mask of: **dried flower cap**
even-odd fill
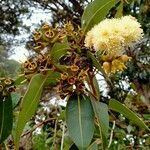
[[[87,34],[85,40],[85,46],[88,47],[94,47],[94,49],[98,51],[98,50],[105,51],[108,53],[113,50],[114,51],[120,51],[124,50],[124,47],[127,46],[131,45],[133,42],[137,42],[138,41],[142,38],[143,34],[143,29],[142,31],[141,26],[134,17],[130,16],[126,16],[118,19],[106,19],[101,22],[93,27]]]

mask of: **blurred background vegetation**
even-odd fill
[[[27,20],[23,18],[31,19],[34,13],[34,9],[41,12],[41,14],[48,14],[50,23],[53,26],[58,25],[63,25],[65,22],[70,21],[76,26],[80,25],[81,17],[84,9],[91,0],[0,0],[0,69],[0,77],[8,76],[13,78],[17,75],[20,70],[20,62],[18,62],[9,58],[14,52],[18,53],[17,52],[16,46],[21,46],[27,42],[26,48],[28,48],[28,41],[30,41],[30,37],[33,27],[39,26],[42,22],[43,18],[39,15],[41,22],[33,25],[32,22],[30,25],[23,23]],[[143,117],[149,125],[150,117],[150,91],[149,93],[150,85],[150,17],[150,0],[124,0],[123,6],[118,6],[123,8],[123,15],[128,15],[129,14],[136,17],[141,24],[145,34],[143,40],[128,50],[128,54],[134,59],[128,63],[128,68],[124,73],[111,77],[115,88],[111,90],[108,94],[110,96],[119,99],[127,105],[131,109],[137,112],[139,116]],[[137,129],[133,126],[129,125],[128,121],[122,116],[116,114],[116,116],[112,116],[111,120],[111,124],[113,127],[113,119],[116,119],[116,126],[114,130],[113,141],[110,149],[114,150],[119,149],[137,149],[148,150],[150,145],[150,134],[146,133],[142,130]],[[55,144],[55,148],[59,149],[60,137],[62,125],[61,123],[57,126],[58,130],[57,137],[54,143],[52,142],[53,138],[55,125],[53,121],[49,121],[48,123],[42,126],[42,132],[39,134],[32,134],[32,140],[26,144],[23,140],[22,143],[22,149],[29,149],[33,146],[33,149],[41,150],[46,149],[52,144]],[[49,104],[49,98],[56,95],[46,95],[44,99],[49,105],[48,111],[45,107],[46,104],[41,103],[37,112],[37,115],[31,120],[30,127],[35,125],[38,122],[42,120],[43,115],[45,119],[48,116],[54,117],[53,116],[58,114],[64,109],[57,104]],[[109,17],[113,17],[117,11],[117,6],[111,9]],[[128,83],[128,87],[122,86],[123,82]],[[28,35],[27,38],[23,38],[24,33]],[[11,140],[8,141],[11,150]],[[66,143],[65,148],[69,149]],[[76,147],[73,145],[72,150]],[[68,143],[70,142],[68,139]],[[105,102],[105,96],[104,99]]]

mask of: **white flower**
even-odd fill
[[[108,53],[111,53],[111,51],[116,51],[117,53],[121,53],[124,49],[125,46],[128,46],[134,42],[138,41],[142,38],[143,34],[143,30],[140,28],[141,26],[134,17],[130,16],[126,16],[119,19],[106,19],[101,22],[93,27],[87,34],[85,40],[85,46],[90,47],[94,47],[95,50],[99,50],[104,51]]]
[[[142,31],[140,23],[137,22],[136,18],[135,18],[131,16],[126,16],[121,18],[122,30],[122,35],[124,39],[125,45],[129,45],[133,43],[134,42],[138,41],[142,38],[143,34],[143,29]]]

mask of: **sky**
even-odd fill
[[[49,10],[44,10],[40,9],[30,8],[32,12],[32,15],[29,19],[27,15],[22,16],[23,18],[23,24],[29,26],[31,26],[31,32],[34,31],[37,25],[40,24],[41,21],[46,22],[50,22],[51,16],[51,14]],[[31,35],[24,32],[22,30],[20,35],[15,37],[16,40],[21,41],[23,38],[25,42],[20,42],[22,43],[17,46],[13,46],[12,48],[14,51],[14,55],[13,53],[10,57],[10,59],[14,59],[19,62],[24,62],[27,58],[29,55],[29,54],[26,48],[25,47],[26,41],[27,41],[29,36]]]

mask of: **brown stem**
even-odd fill
[[[97,96],[97,95],[93,82],[93,77],[95,77],[89,74],[91,73],[88,73],[89,77],[89,83],[92,89],[92,90],[94,97],[98,97]],[[97,99],[98,98],[96,98],[96,99]]]
[[[50,118],[46,120],[41,122],[41,123],[38,124],[30,130],[24,133],[21,137],[23,137],[31,133],[39,127],[52,120],[55,120],[57,118]]]

